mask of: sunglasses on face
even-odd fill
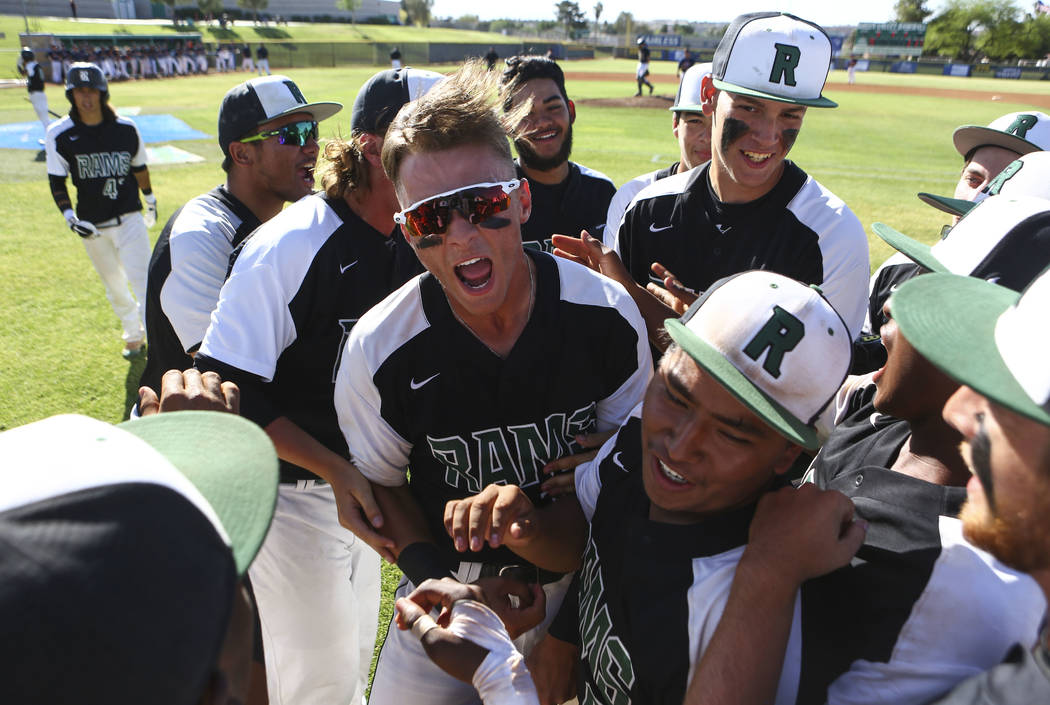
[[[274,130],[263,132],[244,138],[238,141],[245,143],[264,140],[276,136],[280,145],[295,145],[303,148],[312,137],[315,141],[318,137],[318,123],[314,121],[302,121],[288,124]]]
[[[472,224],[479,225],[510,207],[510,193],[520,186],[521,180],[479,183],[436,195],[415,203],[394,215],[394,221],[404,226],[412,237],[419,238],[446,233],[450,223],[452,211],[457,211]]]

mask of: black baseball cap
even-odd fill
[[[405,67],[400,69],[390,69],[379,72],[370,78],[359,91],[352,106],[351,129],[353,133],[365,132],[380,135],[384,135],[398,112],[405,104],[419,98],[439,81],[445,78],[442,74],[426,70]]]
[[[7,637],[0,642],[0,659],[16,677],[4,684],[4,701],[26,704],[104,702],[119,705],[145,702],[175,705],[197,702],[221,650],[234,604],[235,589],[266,535],[274,511],[278,482],[276,451],[263,430],[239,416],[211,412],[171,412],[113,425],[81,416],[64,414],[0,433],[0,466],[4,475],[4,491],[0,495],[0,619]]]
[[[249,80],[230,89],[224,97],[220,108],[218,126],[219,144],[225,156],[229,156],[229,144],[246,136],[260,125],[283,116],[301,112],[309,113],[318,122],[337,114],[342,108],[342,104],[337,102],[308,102],[296,84],[285,75],[270,75]]]

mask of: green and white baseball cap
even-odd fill
[[[890,305],[901,332],[920,353],[945,373],[1000,405],[1050,427],[1050,362],[1045,353],[1050,346],[1050,328],[1046,324],[1046,313],[1050,308],[1050,270],[1040,275],[1021,295],[1009,289],[974,278],[943,274],[931,274],[908,281],[892,296]]]
[[[922,192],[917,196],[929,205],[956,216],[965,215],[979,203],[991,196],[1000,195],[1012,197],[1031,196],[1050,199],[1050,152],[1038,151],[1029,153],[1009,164],[976,195],[973,201],[933,195]]]
[[[703,78],[712,74],[712,63],[708,62],[694,65],[688,69],[682,77],[674,103],[668,110],[676,112],[702,112],[701,101],[701,87]]]
[[[733,20],[719,44],[714,55],[712,70],[714,84],[718,89],[759,98],[814,107],[837,108],[836,103],[821,95],[830,67],[832,51],[830,39],[820,26],[786,13],[762,12],[741,15]]]
[[[805,285],[782,275],[765,271],[750,271],[720,280],[713,285],[678,320],[669,319],[664,323],[673,340],[705,370],[761,419],[788,440],[812,450],[819,446],[813,422],[836,394],[847,375],[852,361],[852,342],[847,326],[817,287]]]
[[[974,125],[962,125],[953,132],[953,142],[956,149],[964,158],[975,148],[985,146],[997,146],[1016,152],[1021,155],[1036,151],[1050,150],[1050,115],[1036,111],[1027,111],[1007,114],[991,122],[987,127]]]
[[[931,247],[905,235],[884,223],[874,223],[871,228],[879,237],[914,261],[933,272],[949,273],[992,280],[1019,292],[1050,264],[1050,200],[1028,196],[1015,198],[1000,195],[990,197],[974,208],[941,240]]]

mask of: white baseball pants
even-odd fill
[[[42,91],[33,91],[28,93],[29,99],[36,113],[39,120],[43,125],[45,132],[51,120],[48,110],[48,104],[46,94]]]
[[[280,484],[274,518],[268,534],[249,571],[261,624],[270,705],[363,705],[377,630],[380,595],[380,561],[378,554],[339,523],[335,499],[330,485],[313,481],[301,481],[295,484]]]
[[[428,658],[419,640],[412,632],[399,630],[392,618],[377,664],[368,705],[481,705],[479,695],[471,684],[460,681],[445,673]],[[548,626],[559,610],[572,578],[572,573],[558,581],[544,586],[546,597],[546,615],[542,623],[513,641],[522,654],[527,655],[546,633]],[[407,596],[416,587],[404,576],[395,594],[395,599]],[[475,577],[464,572],[476,563],[464,563],[458,575],[460,579],[469,582]]]
[[[110,226],[95,224],[99,227],[100,237],[92,239],[82,239],[85,249],[105,288],[107,298],[123,327],[122,339],[126,342],[142,342],[145,336],[143,320],[146,296],[147,273],[151,250],[148,234],[141,212],[131,212],[120,216],[120,223]]]

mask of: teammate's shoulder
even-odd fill
[[[615,185],[611,178],[601,172],[581,164],[574,162],[570,162],[570,167],[575,167],[583,178],[607,182],[615,190]]]
[[[131,129],[138,133],[138,127],[134,120],[126,116],[124,116],[117,114],[113,123],[125,129]]]
[[[851,232],[856,236],[864,239],[866,245],[867,239],[863,227],[857,217],[845,202],[810,175],[806,175],[805,181],[786,207],[804,224],[819,233],[834,230],[840,233]]]
[[[627,181],[617,189],[616,198],[624,198],[628,196],[632,198],[642,190],[656,181],[657,177],[661,170],[656,170],[637,176]]]
[[[686,193],[692,188],[696,180],[702,172],[701,168],[697,168],[652,181],[636,195],[635,202],[667,197],[674,198]]]
[[[312,260],[325,241],[342,225],[342,221],[331,209],[320,194],[311,194],[289,205],[277,215],[261,225],[246,242],[239,258],[280,257],[290,256],[294,252],[301,256],[305,254]]]
[[[560,298],[565,302],[614,308],[622,312],[621,308],[629,305],[633,306],[633,301],[624,287],[616,281],[602,275],[579,263],[545,253],[539,253],[551,258],[556,264],[560,280]]]
[[[51,122],[46,129],[46,135],[50,138],[56,138],[76,125],[70,116],[66,115]]]
[[[394,352],[430,326],[423,306],[421,285],[428,272],[412,278],[362,315],[351,331],[351,346],[361,349],[374,368]]]

